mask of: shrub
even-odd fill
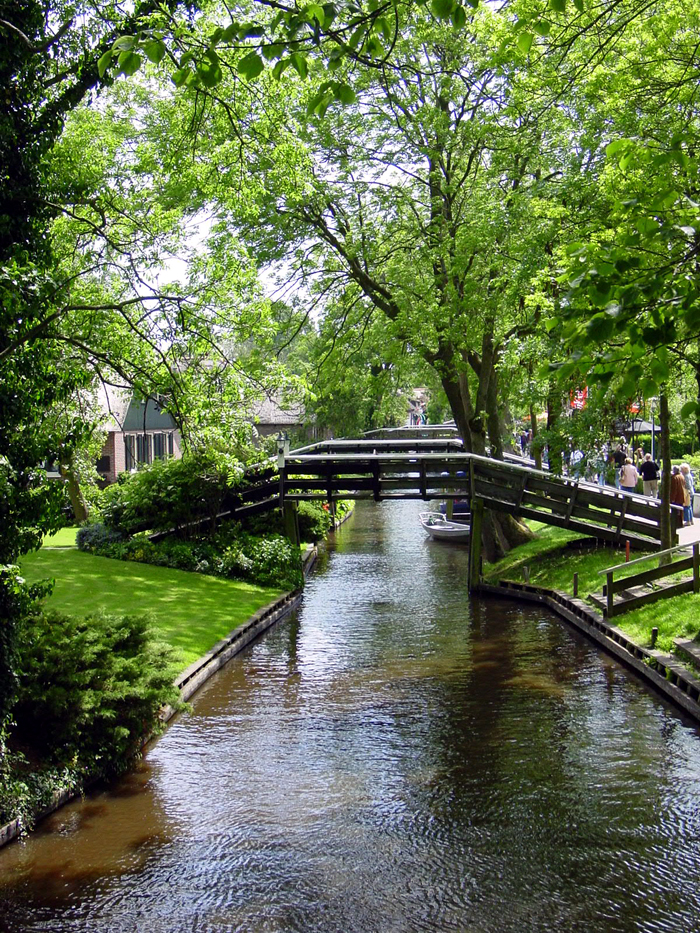
[[[243,535],[239,543],[227,549],[223,556],[223,569],[225,574],[248,580],[262,586],[274,586],[286,589],[296,589],[303,584],[303,576],[300,551],[286,538],[280,535],[271,535],[260,537]]]
[[[122,540],[123,536],[120,532],[101,523],[94,523],[84,525],[78,529],[76,536],[76,543],[79,550],[95,553],[101,552],[106,546]]]
[[[332,519],[326,503],[316,502],[300,502],[298,508],[299,529],[301,541],[317,541],[323,539],[328,533],[332,524]]]
[[[181,460],[158,460],[106,490],[102,509],[103,519],[108,526],[129,535],[146,529],[157,530],[182,529],[182,533],[195,535],[201,532],[198,522],[203,519],[213,521],[222,508],[223,499],[239,478],[235,470],[225,468],[210,454],[185,455]]]
[[[34,749],[54,763],[69,765],[79,761],[94,775],[107,775],[120,772],[139,748],[143,737],[159,728],[159,711],[165,703],[179,704],[178,695],[172,683],[178,668],[172,649],[156,641],[148,617],[119,617],[102,614],[79,618],[57,613],[44,613],[27,621],[20,655],[18,700],[14,712],[20,737],[29,741]]]

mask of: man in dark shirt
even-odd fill
[[[617,488],[620,488],[620,471],[625,462],[627,454],[626,453],[626,445],[624,450],[622,446],[618,445],[613,453],[613,459],[615,466],[615,484]]]
[[[644,495],[658,497],[658,490],[659,466],[651,459],[651,454],[647,453],[644,458],[639,468],[643,481]]]

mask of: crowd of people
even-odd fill
[[[600,445],[587,455],[580,448],[573,445],[563,454],[563,469],[565,474],[577,479],[583,479],[603,485],[613,485],[620,490],[631,493],[636,491],[638,483],[641,478],[645,497],[658,497],[661,468],[651,455],[640,446],[632,450],[624,436],[620,436],[619,442]],[[683,507],[683,526],[694,524],[693,506],[695,491],[693,473],[688,463],[672,467],[671,484],[671,503]],[[531,456],[532,432],[523,429],[516,438],[524,457]]]

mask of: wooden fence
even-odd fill
[[[600,607],[608,618],[631,610],[643,605],[686,592],[700,592],[700,544],[696,541],[692,546],[692,554],[688,556],[688,546],[680,546],[613,566],[599,572],[606,577],[606,583],[603,589],[603,598],[593,596],[593,601]],[[659,566],[632,574],[627,572],[631,566],[636,566],[651,560],[660,560]],[[652,584],[690,570],[690,576],[652,588]],[[624,572],[626,574],[615,579],[615,574]]]

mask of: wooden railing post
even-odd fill
[[[295,501],[285,501],[283,505],[283,511],[285,534],[292,544],[297,547],[301,546],[297,504]]]
[[[484,500],[477,498],[473,498],[471,504],[471,515],[469,545],[468,586],[470,593],[478,586],[481,564],[482,530],[484,506]]]
[[[693,543],[693,589],[695,593],[700,592],[700,546],[698,542]]]
[[[607,617],[611,617],[613,614],[613,571],[609,571],[606,575],[606,587],[607,609],[606,613]]]

